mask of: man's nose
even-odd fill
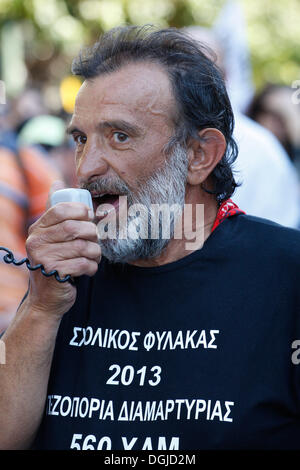
[[[104,153],[100,146],[95,142],[86,143],[85,147],[83,151],[76,161],[76,171],[79,184],[80,183],[89,181],[93,178],[105,175],[108,170],[108,165],[105,159]]]

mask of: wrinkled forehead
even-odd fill
[[[146,123],[145,125],[156,122],[160,125],[164,122],[172,125],[176,107],[175,101],[170,81],[166,71],[157,64],[149,63],[140,63],[136,64],[129,64],[114,72],[103,74],[94,78],[85,80],[78,93],[75,106],[74,115],[82,119],[95,118],[95,115],[102,118],[120,118],[130,117],[135,120]]]

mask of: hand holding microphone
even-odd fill
[[[26,244],[27,253],[31,265],[42,264],[46,272],[56,270],[62,279],[69,274],[72,278],[84,275],[93,276],[97,271],[101,256],[101,251],[98,241],[96,225],[92,222],[93,218],[93,207],[90,193],[86,190],[71,188],[63,188],[62,182],[55,182],[51,188],[46,211],[29,229],[29,234]],[[40,309],[49,311],[60,316],[70,309],[76,298],[76,287],[68,282],[60,283],[54,278],[47,278],[38,271],[30,272],[30,286],[28,296],[32,305]]]

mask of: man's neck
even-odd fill
[[[216,199],[212,195],[205,193],[201,190],[201,197],[199,197],[199,192],[191,191],[186,198],[185,205],[190,204],[192,208],[192,232],[194,233],[196,229],[198,234],[201,233],[201,244],[191,243],[192,240],[186,230],[182,230],[183,237],[179,239],[172,238],[166,247],[160,255],[151,259],[140,259],[130,262],[129,264],[142,267],[151,267],[163,265],[176,261],[190,254],[194,251],[200,248],[209,236],[216,218],[218,210]],[[196,219],[196,204],[203,204],[204,211],[200,221]],[[184,222],[184,215],[183,213],[182,221]],[[191,248],[189,247],[193,244],[195,247]]]

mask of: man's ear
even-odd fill
[[[226,141],[224,136],[218,129],[212,128],[207,128],[199,131],[200,140],[196,139],[192,139],[190,142],[188,154],[189,154],[189,162],[187,182],[191,185],[198,185],[204,182],[211,173],[223,156],[226,149]]]

